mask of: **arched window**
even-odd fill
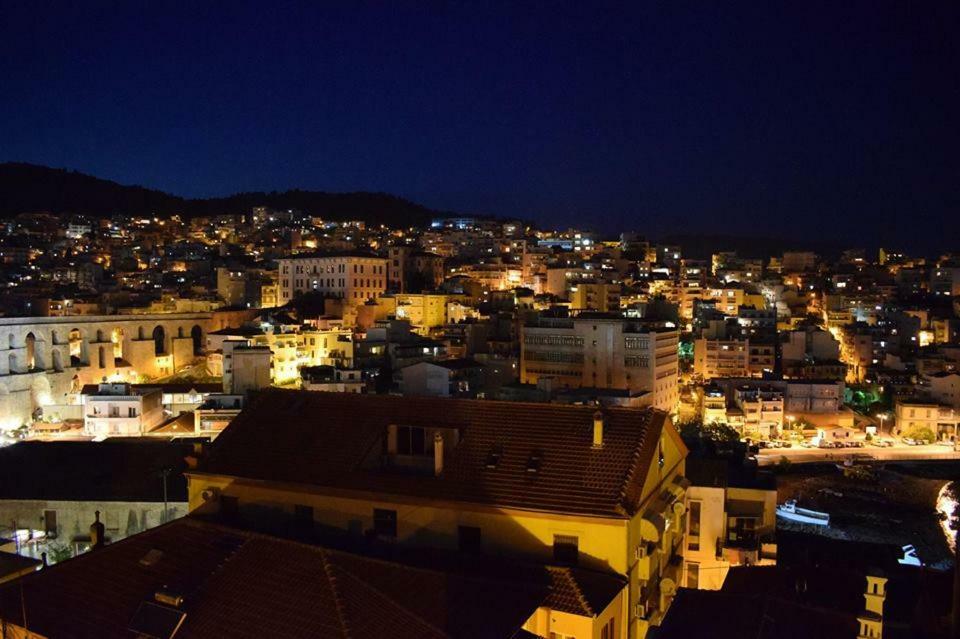
[[[26,362],[27,370],[33,370],[38,367],[37,365],[36,350],[36,338],[32,331],[26,335],[25,341],[26,351]]]
[[[166,352],[165,332],[162,326],[157,325],[153,331],[153,338],[155,346],[155,355],[158,356],[165,354]]]
[[[111,333],[111,338],[114,348],[114,357],[118,359],[123,357],[123,352],[124,332],[122,328],[116,326]]]
[[[195,325],[191,330],[191,335],[193,346],[193,354],[197,356],[201,355],[203,351],[203,331],[199,325]]]
[[[102,369],[106,367],[106,351],[105,347],[101,345],[98,349],[98,360],[99,368]]]

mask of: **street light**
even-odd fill
[[[879,419],[880,423],[880,427],[879,432],[882,436],[883,430],[883,426],[884,420],[888,418],[889,415],[886,413],[879,413],[875,416]]]

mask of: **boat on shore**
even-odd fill
[[[800,507],[796,505],[796,500],[788,500],[783,504],[777,506],[776,512],[777,516],[796,523],[809,524],[821,526],[829,526],[830,514]]]

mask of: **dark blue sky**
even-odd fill
[[[896,239],[910,247],[947,248],[960,237],[960,15],[955,2],[807,2],[487,3],[155,2],[4,2],[0,9],[0,158],[69,168],[191,196],[298,187],[326,190],[383,190],[435,207],[651,233],[705,231],[834,238],[853,244]]]

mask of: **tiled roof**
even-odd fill
[[[576,568],[552,566],[548,568],[551,578],[551,591],[543,605],[551,609],[577,615],[589,617],[596,616],[602,613],[612,601],[624,588],[627,582],[615,575]]]
[[[133,635],[128,628],[140,604],[153,601],[159,589],[182,596],[185,618],[176,639],[213,638],[259,639],[265,637],[378,639],[386,637],[426,639],[450,637],[511,637],[545,599],[545,585],[452,573],[403,565],[221,526],[187,517],[62,563],[0,587],[0,616],[21,626],[25,609],[30,631],[48,637],[89,637],[127,639]]]
[[[592,448],[593,416],[597,407],[436,398],[379,396],[271,390],[259,394],[214,443],[212,453],[198,472],[243,478],[469,502],[542,511],[624,517],[637,511],[648,467],[655,462],[658,439],[665,424],[663,412],[622,408],[604,408],[603,447]],[[460,443],[446,449],[443,473],[439,476],[395,472],[381,464],[388,425],[459,429]],[[500,455],[495,467],[487,467],[494,450]],[[533,455],[540,458],[535,472],[528,469]]]

